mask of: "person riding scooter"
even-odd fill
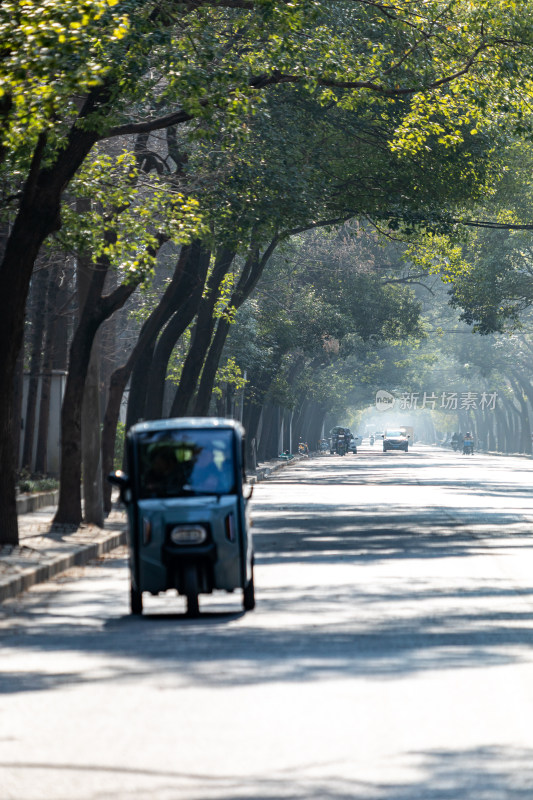
[[[345,455],[348,449],[348,442],[346,438],[346,430],[342,427],[338,426],[331,430],[331,454],[335,453],[341,455]]]
[[[470,432],[466,432],[463,441],[463,454],[473,454],[474,450],[474,440],[473,436]]]

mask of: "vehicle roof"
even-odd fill
[[[135,434],[142,432],[146,432],[183,429],[183,430],[206,429],[216,430],[225,429],[231,429],[243,436],[244,430],[241,424],[237,420],[215,417],[178,417],[138,422],[129,429],[128,433]]]

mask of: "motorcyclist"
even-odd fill
[[[332,444],[331,453],[338,453],[341,443],[345,450],[344,444],[345,440],[345,429],[341,427],[335,427],[332,432]]]
[[[351,430],[347,429],[344,430],[344,434],[345,452],[349,452],[352,446],[352,438],[353,438]]]
[[[460,433],[456,432],[454,432],[451,438],[451,445],[453,450],[457,452],[461,438],[461,437]]]
[[[307,442],[303,441],[302,437],[299,437],[298,450],[299,454],[302,455],[308,455],[309,453],[309,448]]]
[[[463,440],[463,452],[464,454],[468,453],[472,454],[474,450],[474,439],[472,433],[468,431],[465,434]]]

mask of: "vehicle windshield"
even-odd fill
[[[401,430],[397,429],[399,430],[387,430],[386,435],[388,438],[397,437],[401,437],[405,436],[405,432]]]
[[[235,469],[232,444],[233,434],[231,430],[165,430],[139,433],[138,453],[139,465],[139,494],[140,498],[182,496],[200,494],[226,494],[235,492]]]

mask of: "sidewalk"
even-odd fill
[[[0,602],[13,597],[36,584],[44,582],[75,566],[81,566],[126,543],[126,518],[122,507],[115,507],[107,518],[105,530],[93,525],[82,525],[74,532],[50,530],[56,507],[50,503],[57,501],[57,493],[49,493],[31,498],[19,498],[17,503],[19,511],[19,546],[0,546]],[[275,471],[301,460],[300,455],[289,461],[275,460],[261,464],[255,473],[249,474],[249,484],[254,484],[265,479]],[[38,508],[42,501],[49,504]]]

